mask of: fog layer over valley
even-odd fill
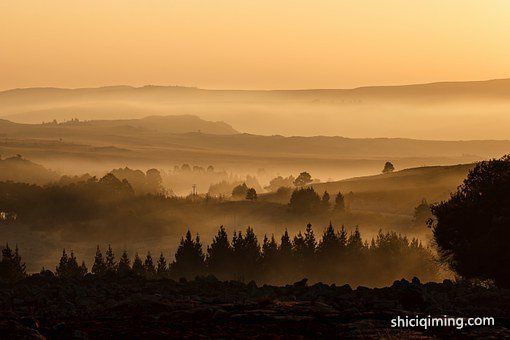
[[[228,122],[240,131],[255,134],[273,135],[271,134],[310,136],[319,135],[361,137],[402,137],[424,139],[456,140],[479,139],[509,139],[510,79],[484,81],[452,82],[399,86],[376,86],[345,89],[275,90],[270,91],[212,90],[174,86],[146,86],[137,88],[126,86],[72,89],[44,88],[17,89],[0,92],[0,117],[17,122],[38,123],[55,119],[61,121],[76,118],[83,120],[140,118],[152,115],[173,115],[192,114],[208,120],[218,120]]]
[[[402,277],[422,276],[427,280],[439,280],[452,275],[434,261],[435,253],[427,223],[432,216],[430,205],[449,198],[478,161],[501,156],[510,151],[506,119],[498,110],[507,107],[506,81],[420,85],[405,87],[363,88],[352,90],[270,91],[213,91],[175,87],[115,87],[95,89],[30,89],[6,91],[0,94],[0,128],[0,241],[18,245],[23,251],[29,272],[53,267],[63,247],[89,262],[98,244],[104,249],[110,245],[119,255],[124,249],[130,254],[163,253],[171,262],[183,235],[190,231],[194,239],[198,234],[205,252],[223,225],[231,243],[239,243],[251,229],[250,243],[263,254],[280,245],[275,241],[287,234],[294,252],[299,253],[300,237],[313,231],[318,249],[350,239],[359,251],[365,252],[372,268],[379,268],[377,252],[408,249],[417,259],[395,264],[391,273],[360,273],[352,268],[350,278],[328,277],[331,282],[382,286]],[[481,134],[481,129],[471,129],[485,113],[477,110],[483,106],[494,120],[482,126],[496,125],[493,134]],[[392,129],[401,130],[400,136],[422,137],[426,139],[390,138],[348,138],[339,136],[396,136]],[[303,272],[293,272],[294,276],[282,277],[273,282],[282,284]],[[444,112],[441,120],[429,125],[424,123]],[[442,137],[455,121],[456,127],[446,139]],[[270,275],[261,279],[271,282]],[[439,136],[444,140],[430,140]]]

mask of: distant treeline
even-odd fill
[[[274,236],[264,238],[261,245],[252,228],[248,227],[245,232],[235,232],[230,240],[224,227],[220,227],[212,242],[205,250],[198,234],[194,238],[189,230],[181,240],[173,261],[168,263],[162,252],[157,259],[150,252],[143,258],[136,254],[132,260],[127,252],[122,252],[118,258],[109,245],[104,255],[98,245],[90,271],[92,275],[105,276],[144,276],[148,278],[184,278],[191,279],[197,276],[211,274],[222,280],[256,281],[260,283],[287,284],[306,277],[310,280],[332,283],[344,283],[380,286],[389,284],[396,279],[418,277],[425,281],[438,279],[438,267],[431,252],[416,239],[410,239],[394,232],[380,233],[369,242],[363,240],[358,229],[348,234],[343,226],[338,231],[330,224],[317,241],[312,226],[308,224],[304,233],[300,232],[291,239],[286,230],[278,243]],[[80,263],[72,251],[64,251],[54,274],[63,279],[79,279],[89,274],[85,262]],[[13,252],[7,245],[2,252],[2,261],[0,265],[0,274],[2,279],[12,281],[26,276],[25,270],[17,249]]]

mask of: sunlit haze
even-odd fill
[[[476,80],[506,77],[510,75],[510,45],[507,40],[510,29],[510,2],[502,0],[482,1],[460,0],[439,1],[377,0],[335,1],[269,0],[249,1],[220,0],[216,1],[132,1],[109,0],[45,1],[7,0],[0,2],[0,89],[37,86],[78,87],[126,84],[130,85],[161,84],[193,86],[205,88],[263,89],[330,88],[347,88],[366,85],[405,84],[449,80]]]

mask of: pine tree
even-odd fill
[[[308,223],[306,228],[304,237],[305,249],[305,257],[312,259],[316,251],[317,244],[314,233],[312,227],[313,226],[309,223]]]
[[[149,251],[146,256],[146,258],[144,262],[144,269],[146,273],[146,274],[153,275],[157,272],[156,271],[153,261],[150,251]]]
[[[167,267],[167,263],[165,258],[162,252],[161,253],[157,263],[157,269],[156,271],[159,276],[162,276],[166,274],[168,268]]]
[[[192,278],[203,273],[205,268],[205,257],[203,253],[201,244],[198,235],[194,241],[189,230],[188,230],[185,238],[181,238],[180,244],[175,255],[175,260],[171,266],[171,271],[173,276],[178,277]]]
[[[130,273],[131,269],[130,263],[130,259],[129,258],[126,250],[124,250],[118,264],[117,269],[117,273],[121,276],[125,276]]]
[[[96,253],[92,269],[92,273],[96,275],[102,275],[105,273],[106,269],[106,265],[101,251],[98,245],[97,247]]]
[[[67,276],[67,268],[69,259],[67,254],[66,253],[65,249],[63,249],[62,255],[60,259],[59,264],[56,268],[56,272],[57,276],[63,278]]]
[[[80,271],[78,263],[73,251],[72,250],[67,263],[67,273],[68,277],[75,278],[79,278],[80,276]]]
[[[84,261],[82,261],[82,263],[79,268],[79,270],[80,276],[84,276],[88,273],[88,269]]]
[[[345,201],[343,194],[340,192],[338,192],[335,198],[335,210],[340,212],[344,212],[346,210]]]
[[[328,192],[326,191],[325,190],[322,196],[321,201],[321,202],[323,206],[325,209],[329,209],[330,205],[330,196]]]
[[[115,262],[115,258],[114,253],[110,245],[109,244],[106,254],[106,262],[105,260],[106,271],[109,273],[116,273],[117,269],[117,265]]]
[[[2,258],[0,262],[0,279],[4,279],[10,282],[15,282],[25,277],[26,275],[25,264],[21,260],[19,253],[18,247],[16,246],[14,253],[7,243],[5,247],[2,250]]]
[[[233,269],[233,249],[228,239],[228,235],[223,226],[220,226],[217,235],[213,239],[212,243],[207,249],[207,253],[206,264],[209,272],[222,279],[234,278],[231,276]],[[235,231],[234,233],[234,238],[236,238]]]
[[[137,275],[144,275],[145,273],[144,267],[141,259],[138,254],[137,252],[135,255],[135,257],[133,262],[132,269],[133,273]]]

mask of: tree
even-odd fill
[[[158,259],[156,271],[157,275],[162,276],[165,274],[166,274],[168,268],[167,267],[167,263],[165,258],[162,252],[161,253],[159,259]]]
[[[393,172],[395,170],[394,166],[391,162],[387,161],[385,164],[383,169],[382,172],[384,174]]]
[[[153,168],[146,171],[146,186],[149,193],[160,195],[158,194],[164,194],[165,192],[163,185],[163,181],[159,170]]]
[[[277,191],[278,189],[283,187],[288,188],[292,188],[294,185],[295,178],[291,175],[290,176],[285,178],[281,176],[276,177],[271,180],[270,179],[269,185],[263,188],[267,190],[273,192]]]
[[[328,192],[326,191],[324,191],[324,192],[321,199],[321,204],[322,204],[324,208],[329,209],[330,203],[330,196]]]
[[[126,250],[124,250],[119,261],[117,268],[117,273],[122,276],[125,276],[130,273],[131,269],[130,263],[130,259],[129,258]]]
[[[68,256],[64,248],[58,267],[57,265],[56,269],[56,273],[59,278],[66,279],[75,279],[83,277],[87,273],[87,269],[84,262],[79,266],[76,258],[73,252]]]
[[[137,252],[133,261],[132,270],[132,272],[136,275],[140,276],[145,274],[145,269],[141,259],[138,254]]]
[[[105,264],[106,268],[105,268],[108,273],[115,273],[117,270],[117,265],[115,262],[115,257],[112,249],[110,245],[109,244],[106,254],[106,259]]]
[[[233,268],[232,263],[233,255],[233,251],[232,247],[229,242],[227,233],[224,227],[220,225],[217,235],[213,239],[212,243],[207,249],[207,255],[206,264],[209,272],[221,278],[230,278]]]
[[[203,273],[205,268],[205,256],[202,251],[202,247],[198,234],[194,241],[189,229],[186,234],[185,238],[181,238],[181,241],[175,255],[175,259],[171,266],[172,275],[177,277],[192,278]]]
[[[297,212],[303,213],[307,213],[311,212],[320,206],[321,200],[319,196],[311,186],[307,188],[301,188],[294,190],[291,196],[290,200],[289,205],[291,209]]]
[[[446,263],[458,274],[466,278],[487,279],[494,280],[497,285],[504,287],[510,287],[510,249],[510,234],[509,230],[510,220],[510,154],[500,159],[495,159],[478,163],[469,173],[463,183],[448,201],[433,205],[431,209],[436,220],[430,222],[435,240],[442,260]]]
[[[340,212],[344,212],[345,210],[345,200],[343,194],[340,192],[339,191],[335,197],[335,210],[339,211]]]
[[[415,208],[413,221],[415,225],[425,225],[430,218],[432,218],[432,214],[431,211],[430,206],[426,200],[427,199],[422,199],[421,203]]]
[[[247,196],[248,186],[245,184],[247,183],[243,183],[233,188],[232,193],[232,197],[237,198],[244,198]]]
[[[99,247],[100,246],[97,246],[96,253],[94,261],[92,268],[92,273],[96,275],[102,275],[105,273],[106,269],[106,264],[103,258],[103,256]]]
[[[150,251],[148,251],[144,263],[144,270],[146,274],[152,275],[156,274],[156,270]]]
[[[295,179],[293,184],[297,187],[302,187],[312,183],[312,179],[310,174],[307,172],[301,172],[296,179]]]
[[[252,228],[251,227],[247,227],[244,237],[240,231],[237,235],[235,233],[232,241],[233,251],[235,262],[235,267],[236,279],[243,281],[247,280],[248,281],[254,279],[258,273],[258,266],[261,256],[260,246],[257,238]]]
[[[249,188],[246,193],[246,199],[249,200],[253,201],[257,200],[257,193],[255,189],[253,188]]]
[[[7,243],[5,247],[2,250],[2,258],[0,264],[0,278],[12,283],[17,281],[26,277],[26,268],[24,263],[22,262],[17,245],[14,253]]]

